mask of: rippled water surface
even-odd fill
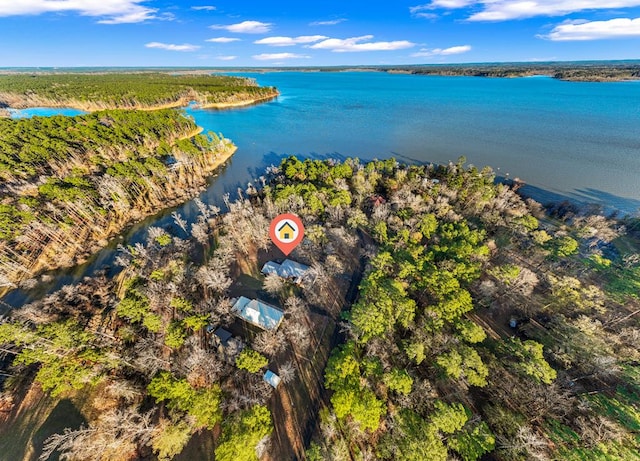
[[[570,199],[598,203],[634,214],[640,207],[640,82],[600,83],[565,82],[543,77],[506,79],[398,75],[370,72],[276,72],[261,74],[242,74],[256,79],[260,84],[277,86],[282,94],[277,100],[260,105],[224,111],[187,109],[204,129],[222,133],[236,143],[238,151],[210,182],[210,186],[200,197],[207,202],[220,204],[223,193],[235,194],[237,189],[262,174],[266,166],[278,163],[285,156],[342,158],[352,156],[368,159],[393,156],[407,162],[447,162],[463,155],[476,166],[492,165],[499,176],[520,178],[528,184],[523,190],[540,201]],[[173,225],[169,210],[165,210],[130,229],[84,265],[51,273],[52,279],[29,291],[16,290],[4,298],[10,305],[19,305],[65,284],[74,282],[101,269],[113,270],[114,249],[118,242],[134,242],[144,239],[148,225],[171,227],[173,232],[180,233]],[[176,209],[186,218],[194,221],[197,211],[191,201]],[[28,115],[52,115],[48,112]]]

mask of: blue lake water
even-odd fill
[[[77,109],[69,108],[45,108],[39,107],[41,108],[13,109],[8,109],[11,118],[28,118],[36,116],[50,116],[55,115],[74,116],[84,114],[85,112]]]
[[[518,177],[528,184],[525,191],[541,201],[568,198],[599,203],[633,213],[640,209],[640,82],[592,83],[566,82],[544,77],[504,79],[397,75],[375,72],[275,72],[260,74],[238,74],[255,78],[260,84],[277,86],[282,94],[275,102],[233,111],[189,110],[199,124],[233,139],[239,148],[224,176],[210,190],[209,198],[213,200],[223,191],[232,191],[282,156],[293,154],[303,157],[341,157],[356,156],[366,159],[394,156],[408,162],[447,162],[463,155],[475,166],[491,165],[499,176]]]
[[[634,214],[640,207],[640,82],[600,83],[564,82],[545,77],[505,79],[400,75],[370,72],[275,72],[262,74],[238,74],[254,78],[262,85],[277,86],[282,95],[274,101],[250,107],[223,111],[186,109],[205,130],[223,133],[238,145],[238,151],[209,183],[209,187],[200,197],[206,202],[220,204],[223,193],[236,194],[237,190],[262,174],[266,166],[278,163],[283,157],[293,154],[303,157],[340,158],[355,156],[365,159],[395,157],[402,161],[444,163],[463,155],[476,166],[492,165],[498,175],[520,178],[527,183],[523,191],[541,201],[570,199],[598,203]],[[51,273],[53,279],[29,291],[15,290],[3,299],[9,304],[16,306],[103,269],[114,273],[113,260],[117,243],[142,241],[150,225],[164,227],[180,235],[170,215],[173,210],[166,210],[135,225],[85,264]],[[175,209],[190,221],[194,221],[197,211],[192,201]]]

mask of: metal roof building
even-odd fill
[[[265,330],[273,330],[277,328],[285,315],[282,311],[275,307],[255,299],[250,299],[242,296],[237,299],[233,305],[232,310],[237,316],[254,325]]]
[[[302,283],[303,280],[310,267],[303,264],[287,259],[285,259],[281,265],[273,261],[268,261],[263,267],[261,271],[264,275],[274,273],[283,278],[291,279],[298,284]]]

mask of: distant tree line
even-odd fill
[[[27,74],[17,74],[0,75],[0,106],[5,105],[15,108],[42,106],[65,107],[77,107],[85,110],[160,108],[168,106],[185,106],[192,101],[202,105],[233,102],[275,96],[277,93],[274,88],[257,86],[253,81],[245,78],[215,75],[196,75],[186,74],[174,75],[167,73],[122,73],[82,74],[78,73],[50,74],[41,73]]]

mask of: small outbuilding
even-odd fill
[[[232,336],[232,333],[220,327],[213,332],[215,338],[216,336],[222,346],[227,347]]]
[[[275,389],[278,387],[281,381],[281,378],[276,374],[270,370],[269,371],[268,369],[264,375],[263,379]]]

